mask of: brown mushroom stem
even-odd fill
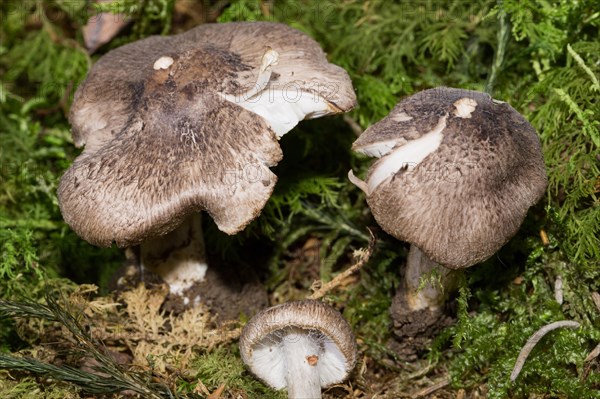
[[[444,304],[450,292],[456,288],[456,272],[441,266],[430,259],[415,245],[411,245],[408,256],[404,274],[404,279],[395,296],[390,310],[392,319],[394,323],[394,334],[402,339],[406,338],[417,339],[413,344],[417,346],[424,344],[421,338],[429,336],[447,323],[444,313]],[[414,349],[402,350],[406,354],[411,354]],[[433,273],[438,275],[431,279]]]
[[[288,333],[283,343],[283,351],[287,365],[287,373],[286,378],[288,394],[288,399],[321,399],[320,370],[318,366],[318,355],[321,351],[318,342],[310,335],[309,331],[300,329],[294,329]]]
[[[172,294],[180,295],[196,283],[203,281],[208,267],[206,261],[205,249],[202,232],[201,213],[194,213],[185,220],[178,228],[167,234],[143,242],[140,246],[140,263],[142,271],[147,270],[161,277],[164,282],[168,284]]]
[[[406,288],[406,299],[408,307],[412,311],[418,311],[424,309],[428,309],[433,313],[440,312],[443,305],[446,300],[449,293],[455,287],[455,280],[453,271],[447,268],[441,266],[427,257],[417,246],[411,245],[407,259],[404,281]],[[428,276],[435,272],[439,277],[439,281],[429,281],[421,287],[422,278]]]

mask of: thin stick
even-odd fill
[[[223,392],[225,388],[225,384],[223,382],[216,390],[207,397],[207,399],[220,399]]]
[[[592,299],[598,310],[600,313],[600,294],[597,292],[592,292],[591,297],[592,295]]]
[[[432,363],[425,367],[410,374],[406,377],[406,380],[409,381],[416,378],[421,377],[427,374],[433,369],[434,369],[436,365]]]
[[[373,252],[376,240],[371,230],[369,230],[370,236],[368,247],[364,250],[355,251],[355,255],[358,254],[358,261],[353,265],[338,275],[330,281],[324,284],[309,296],[306,298],[309,299],[315,300],[321,298],[329,292],[341,284],[347,277],[356,272],[366,264],[370,258]],[[319,283],[315,282],[312,287],[314,287]]]
[[[361,135],[363,133],[363,129],[362,128],[357,121],[347,114],[344,114],[343,119],[344,121],[350,128],[357,137]]]
[[[589,354],[585,359],[584,362],[587,362],[586,363],[591,361],[600,355],[600,342]],[[592,299],[598,310],[599,312],[600,310],[600,294],[597,292],[592,292]]]
[[[556,302],[561,305],[563,304],[563,281],[561,275],[557,276],[554,285],[554,294]]]
[[[581,325],[574,321],[566,321],[564,320],[551,323],[541,328],[531,336],[521,350],[518,356],[513,370],[510,377],[511,382],[514,382],[520,373],[528,356],[537,343],[549,332],[556,329],[564,327],[577,328]]]
[[[436,391],[449,385],[450,381],[448,377],[446,377],[432,385],[417,392],[411,396],[414,399],[424,397]]]
[[[586,363],[591,361],[600,355],[600,342],[590,353],[585,359],[584,362],[586,362]]]

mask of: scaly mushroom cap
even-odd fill
[[[240,231],[259,214],[272,192],[277,177],[268,169],[283,158],[275,133],[267,120],[232,101],[256,85],[264,55],[271,47],[279,56],[264,90],[286,90],[292,97],[300,91],[323,101],[328,110],[311,113],[311,109],[300,116],[308,118],[350,110],[356,102],[350,79],[344,70],[327,62],[326,56],[316,42],[304,34],[283,24],[265,23],[230,23],[202,25],[182,34],[168,37],[150,37],[113,50],[98,61],[76,93],[70,116],[75,144],[86,148],[62,177],[58,191],[59,201],[64,219],[81,237],[96,245],[108,246],[115,241],[119,247],[135,245],[150,237],[163,235],[176,228],[189,213],[205,210],[211,215],[220,229],[230,234]]]
[[[496,101],[485,93],[449,88],[438,88],[423,91],[402,100],[388,116],[365,131],[353,145],[353,150],[381,158],[371,166],[365,183],[359,182],[367,193],[367,201],[377,222],[384,230],[400,240],[407,241],[421,249],[430,259],[452,269],[467,267],[487,259],[509,240],[517,231],[530,207],[542,197],[547,184],[547,179],[539,139],[533,127],[507,103]]]
[[[282,353],[282,347],[285,343],[287,333],[302,330],[314,337],[321,349],[316,365],[319,369],[321,387],[326,387],[344,380],[355,366],[357,354],[356,342],[350,326],[337,310],[322,302],[313,300],[305,300],[285,303],[266,309],[254,316],[243,329],[239,343],[241,356],[244,362],[256,376],[270,386],[276,389],[286,388],[286,362]]]

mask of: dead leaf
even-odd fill
[[[83,28],[83,36],[85,45],[91,55],[94,52],[103,45],[111,41],[130,21],[124,14],[116,14],[100,12],[92,12],[92,14],[88,20],[87,24]],[[113,0],[95,0],[95,4],[108,2]]]
[[[225,387],[225,385],[223,382],[216,390],[207,397],[207,399],[220,399],[222,393]]]

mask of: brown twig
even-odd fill
[[[314,282],[311,288],[315,291],[306,298],[314,300],[319,299],[341,284],[346,278],[359,270],[367,263],[371,256],[375,246],[376,240],[371,230],[369,230],[370,236],[368,247],[365,249],[356,250],[354,254],[358,259],[356,263],[344,271],[340,273],[327,283],[323,283],[320,281]]]
[[[449,385],[450,381],[448,377],[446,377],[430,386],[420,390],[411,396],[411,398],[416,399],[427,396],[428,395],[436,391]]]
[[[563,281],[561,276],[560,275],[556,277],[554,285],[554,294],[556,302],[560,305],[564,304],[563,303]]]
[[[359,123],[350,116],[346,114],[343,117],[344,122],[346,123],[357,137],[361,135],[363,132],[363,130]]]
[[[223,382],[218,388],[207,397],[207,399],[220,399],[223,392],[225,388],[225,384]]]
[[[263,1],[265,0],[261,1],[260,2],[260,6],[263,16],[268,18],[272,16],[272,13],[274,2],[273,0],[269,0]]]
[[[586,363],[591,361],[600,355],[600,342],[589,354],[585,359],[584,362]]]
[[[600,294],[597,292],[592,292],[591,297],[592,295],[592,299],[598,310],[600,313]]]
[[[600,342],[588,355],[585,359],[584,362],[586,363],[591,361],[600,355]],[[600,313],[600,294],[597,292],[592,292],[591,297],[592,295],[592,299],[598,310]]]
[[[514,382],[520,373],[528,356],[537,343],[549,332],[556,329],[564,327],[577,328],[581,325],[574,321],[563,320],[551,323],[542,327],[531,336],[521,350],[518,356],[514,367],[510,377],[511,382]]]
[[[215,22],[217,19],[221,14],[226,7],[230,5],[231,1],[229,0],[218,0],[208,11],[208,15],[207,22]]]
[[[210,392],[203,382],[198,378],[196,385],[194,388],[193,392],[207,396],[210,395]]]
[[[547,233],[543,229],[539,231],[540,237],[540,238],[542,242],[542,245],[546,246],[550,244],[550,242]]]

